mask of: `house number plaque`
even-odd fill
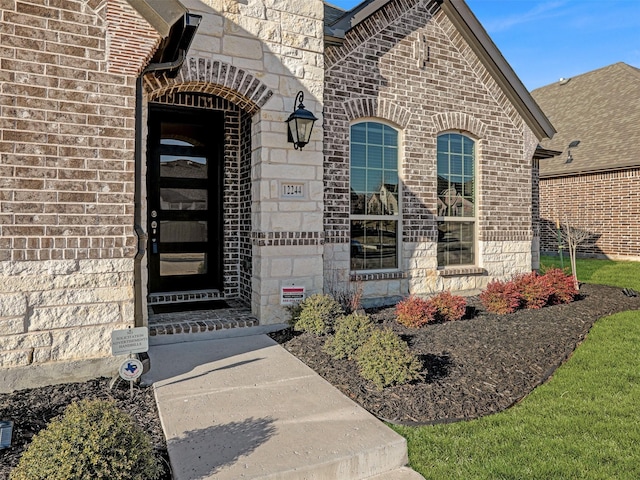
[[[298,183],[282,183],[281,186],[281,194],[282,198],[304,198],[304,184]]]

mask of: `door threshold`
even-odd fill
[[[159,292],[148,294],[148,306],[174,303],[193,302],[199,302],[209,300],[224,300],[225,298],[224,294],[217,289],[207,289],[203,290],[178,291],[170,292]]]

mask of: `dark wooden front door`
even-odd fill
[[[222,290],[222,241],[223,113],[204,110],[158,106],[151,106],[149,111],[148,174],[149,293],[192,290],[215,289]]]

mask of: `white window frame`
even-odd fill
[[[395,126],[379,118],[367,117],[351,123],[349,127],[349,188],[351,192],[352,178],[352,141],[351,128],[356,125],[364,123],[376,123],[392,129],[397,134],[396,159],[396,172],[398,179],[397,204],[397,212],[393,215],[379,215],[357,214],[351,213],[351,194],[349,198],[349,237],[351,242],[351,226],[353,220],[378,221],[392,221],[396,222],[396,247],[395,266],[388,268],[366,269],[354,269],[352,261],[352,244],[350,248],[349,260],[350,270],[353,274],[371,274],[387,272],[395,272],[400,270],[401,255],[402,221],[402,184],[400,172],[401,172],[402,132]]]
[[[478,188],[479,179],[478,170],[479,160],[478,162],[479,139],[467,132],[457,131],[445,131],[437,133],[436,142],[436,188],[438,188],[438,164],[437,155],[439,152],[437,144],[441,136],[448,135],[457,135],[470,140],[474,143],[473,156],[473,216],[458,216],[440,215],[441,205],[440,201],[441,191],[436,192],[438,200],[436,220],[436,225],[438,229],[437,251],[440,243],[439,234],[439,226],[440,222],[445,222],[472,223],[473,236],[472,247],[472,263],[441,264],[438,257],[438,269],[452,269],[477,266],[479,260],[477,236],[478,232]]]

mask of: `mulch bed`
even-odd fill
[[[10,420],[14,422],[12,447],[0,451],[0,479],[5,480],[9,478],[10,470],[17,465],[20,457],[35,434],[47,425],[50,420],[63,413],[68,404],[84,399],[95,399],[114,400],[123,411],[128,412],[140,427],[149,434],[155,451],[165,468],[165,474],[161,479],[168,480],[172,478],[169,471],[165,439],[157,412],[153,390],[151,387],[135,387],[133,399],[130,397],[129,382],[122,382],[120,387],[109,389],[109,379],[103,378],[80,383],[72,383],[19,391],[8,394],[0,394],[0,420]]]
[[[461,321],[429,325],[420,329],[407,329],[396,323],[393,307],[368,312],[377,324],[390,327],[406,340],[424,364],[424,379],[411,384],[386,388],[382,391],[360,377],[354,362],[333,359],[322,351],[323,338],[286,331],[271,335],[281,344],[349,397],[380,418],[394,423],[413,424],[428,424],[475,418],[503,410],[517,402],[549,377],[571,354],[597,319],[620,311],[640,309],[640,297],[626,297],[620,289],[586,284],[581,287],[579,299],[571,304],[548,307],[538,310],[522,310],[510,315],[495,315],[485,312],[476,296],[468,299],[468,315]],[[26,390],[0,395],[0,420],[10,419],[15,422],[12,448],[0,450],[0,479],[6,479],[33,436],[70,403],[85,398],[113,399],[150,435],[158,456],[166,463],[166,445],[157,412],[152,388],[136,387],[134,399],[130,398],[128,387],[109,390],[107,378],[92,381]],[[169,480],[171,476],[167,468],[164,479]]]
[[[554,370],[565,361],[584,338],[596,320],[617,312],[640,309],[640,297],[626,297],[619,288],[583,284],[580,290],[580,297],[572,304],[552,306],[536,310],[521,310],[509,315],[487,314],[476,296],[468,299],[467,315],[460,321],[429,325],[419,329],[408,329],[395,322],[394,307],[367,312],[376,324],[391,328],[405,340],[422,361],[424,379],[407,385],[389,387],[380,392],[373,384],[359,376],[357,365],[352,361],[334,359],[322,351],[325,339],[311,334],[287,331],[271,336],[288,350],[348,396],[379,418],[392,423],[413,425],[441,423],[475,418],[504,410],[517,402],[550,377]]]

